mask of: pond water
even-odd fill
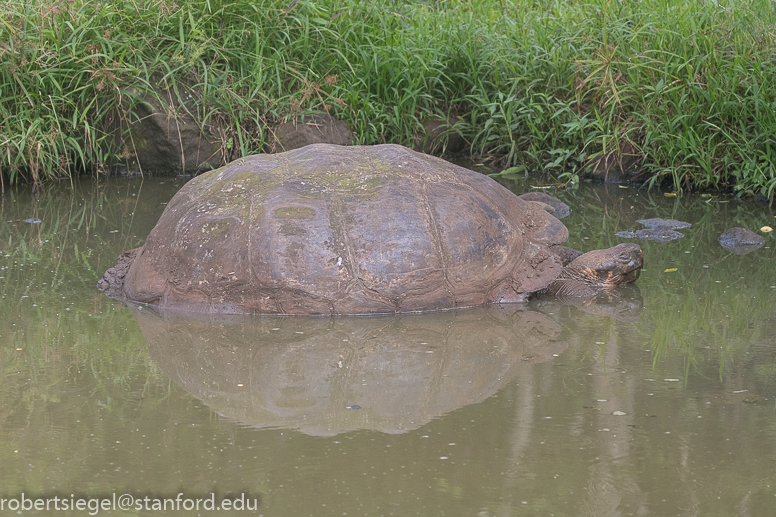
[[[611,304],[576,307],[546,303],[390,317],[348,318],[195,318],[129,306],[107,299],[94,285],[122,251],[140,245],[184,178],[132,178],[54,185],[37,193],[21,186],[0,196],[0,507],[0,515],[24,514],[22,498],[49,498],[47,515],[150,515],[155,505],[167,504],[164,515],[205,514],[208,507],[185,511],[198,498],[219,504],[222,498],[234,498],[234,508],[218,514],[281,516],[621,516],[766,516],[776,508],[776,248],[773,235],[758,230],[776,222],[768,205],[719,196],[664,196],[662,192],[588,184],[556,194],[574,209],[564,221],[571,233],[569,245],[586,251],[627,241],[614,233],[638,227],[637,219],[660,217],[692,222],[680,239],[667,243],[641,241],[646,265],[636,287]],[[716,238],[731,226],[747,227],[766,237],[765,247],[743,256],[725,251]],[[88,499],[121,497],[125,493],[135,498],[127,512],[96,508]],[[505,183],[520,194],[538,180],[522,178]],[[61,510],[84,498],[84,510],[54,512],[54,496]]]

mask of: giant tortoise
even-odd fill
[[[117,266],[108,270],[99,285],[111,296],[165,308],[208,313],[343,314],[395,313],[525,301],[531,294],[541,292],[564,296],[590,296],[594,290],[636,280],[642,264],[642,251],[636,244],[624,244],[575,257],[560,245],[568,238],[568,230],[551,212],[548,204],[522,199],[489,177],[397,145],[341,147],[322,143],[283,153],[254,155],[192,179],[173,197],[143,246],[122,255]]]

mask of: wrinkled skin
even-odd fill
[[[643,266],[643,252],[638,245],[630,243],[624,243],[607,249],[590,251],[579,256],[566,265],[557,279],[550,283],[547,288],[541,291],[542,294],[562,297],[591,298],[597,295],[601,290],[633,282],[637,279]]]
[[[573,259],[566,274],[563,266],[573,256],[554,251],[569,236],[566,227],[546,210],[546,203],[524,200],[486,176],[395,145],[348,147],[317,144],[283,154],[251,156],[192,179],[174,196],[144,244],[136,253],[128,252],[100,283],[113,297],[187,312],[269,314],[369,314],[435,310],[498,303],[524,302],[531,294],[545,290],[559,279],[591,286],[597,284],[587,275],[572,273],[596,262],[613,274],[596,276],[598,284],[606,286],[634,280],[636,276],[616,271],[611,250]],[[563,292],[585,292],[564,288]]]
[[[118,257],[116,266],[109,268],[104,274],[101,280],[98,282],[97,287],[104,292],[109,297],[117,299],[122,299],[124,295],[123,291],[125,278],[137,255],[141,248],[136,248],[127,251]]]

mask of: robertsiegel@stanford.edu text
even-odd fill
[[[234,497],[225,497],[216,502],[216,496],[214,492],[204,497],[186,497],[183,493],[179,493],[173,498],[158,497],[154,496],[136,497],[129,494],[118,494],[114,493],[108,497],[78,497],[72,494],[68,497],[59,496],[51,497],[27,497],[23,492],[19,497],[9,498],[0,497],[0,511],[9,510],[18,512],[29,511],[72,511],[77,510],[86,511],[91,515],[97,515],[101,510],[108,511],[124,510],[147,511],[155,511],[206,510],[210,511],[227,510],[243,510],[254,511],[258,509],[258,498],[250,498],[244,493]]]

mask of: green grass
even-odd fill
[[[202,97],[191,109],[199,122],[219,128],[225,154],[231,158],[262,151],[277,124],[298,113],[326,110],[350,124],[358,143],[413,143],[425,118],[455,119],[454,130],[466,138],[470,155],[548,172],[563,180],[585,172],[596,158],[635,154],[649,184],[671,183],[675,188],[735,188],[741,192],[772,196],[776,187],[776,83],[776,7],[768,0],[734,0],[678,2],[655,0],[636,2],[550,0],[456,0],[431,2],[328,0],[198,0],[185,2],[132,0],[114,2],[9,0],[0,5],[0,168],[6,181],[39,180],[85,172],[100,173],[131,151],[131,143],[111,138],[111,128],[127,129],[137,118],[135,107],[140,95],[158,85],[191,85]]]

